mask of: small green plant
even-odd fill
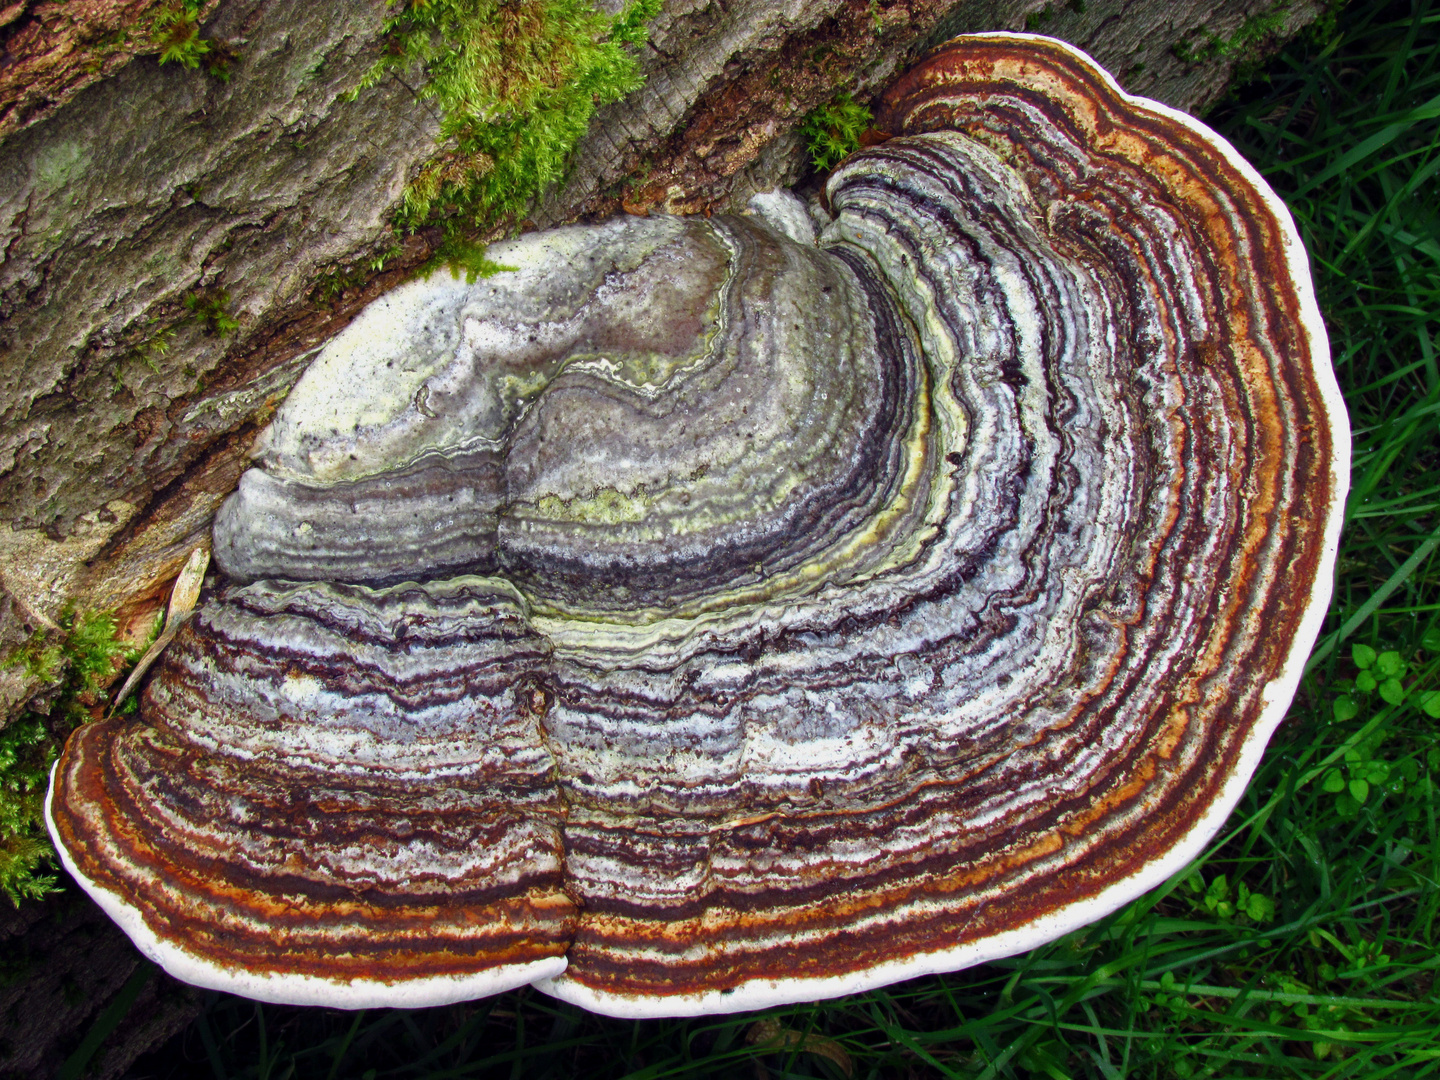
[[[1186,987],[1178,982],[1173,972],[1165,971],[1159,979],[1157,988],[1151,994],[1142,994],[1139,999],[1139,1005],[1142,1012],[1158,1007],[1166,1010],[1173,1014],[1177,1020],[1182,1019],[1187,1011]]]
[[[64,682],[47,715],[27,712],[0,732],[0,889],[17,907],[22,899],[37,899],[56,889],[56,878],[41,869],[55,857],[43,821],[43,804],[50,769],[71,729],[92,718],[94,711],[103,704],[105,688],[125,665],[134,661],[139,653],[117,641],[115,618],[108,613],[71,613],[63,614],[59,623],[64,637],[57,643],[42,645],[37,639],[7,658],[6,666],[24,666],[25,670],[51,679],[64,670]]]
[[[205,0],[181,0],[177,4],[161,11],[156,15],[151,25],[150,37],[154,46],[159,49],[160,64],[174,63],[191,70],[204,66],[207,74],[227,82],[230,76],[230,66],[237,57],[234,52],[217,40],[201,38],[199,24]]]
[[[1357,644],[1352,647],[1352,658],[1359,671],[1354,681],[1355,688],[1364,693],[1377,692],[1381,699],[1389,704],[1398,706],[1404,702],[1406,691],[1402,682],[1408,667],[1398,651],[1391,650],[1379,653],[1369,645]]]
[[[848,92],[838,93],[831,101],[808,113],[800,126],[800,134],[806,142],[814,167],[819,170],[831,169],[860,146],[860,136],[871,124],[873,117],[869,108],[856,102]]]
[[[194,315],[205,323],[211,332],[218,336],[223,337],[237,329],[240,324],[227,310],[230,299],[229,292],[221,290],[212,292],[194,291],[184,299],[185,305]]]
[[[1409,791],[1415,797],[1403,800],[1398,814],[1402,820],[1416,822],[1422,815],[1422,808],[1432,792],[1431,774],[1440,771],[1440,755],[1433,748],[1425,751],[1423,767],[1419,753],[1401,754],[1392,759],[1380,756],[1380,736],[1371,736],[1345,749],[1342,760],[1324,772],[1320,788],[1335,799],[1335,810],[1342,819],[1355,819],[1365,805],[1375,806],[1390,796],[1402,797]],[[1379,651],[1365,643],[1353,644],[1350,656],[1357,670],[1354,678],[1337,680],[1337,687],[1344,692],[1336,696],[1330,708],[1336,723],[1345,724],[1377,709],[1397,709],[1411,702],[1432,719],[1440,716],[1440,691],[1407,688],[1404,681],[1411,667],[1398,650]],[[1440,634],[1432,629],[1422,640],[1422,647],[1432,653],[1440,650]]]
[[[1198,867],[1183,882],[1184,890],[1189,893],[1191,906],[1227,921],[1237,919],[1259,924],[1270,922],[1275,916],[1275,902],[1269,897],[1253,891],[1243,882],[1236,883],[1233,889],[1225,873],[1217,874],[1207,885]]]
[[[1332,1056],[1345,1056],[1344,1044],[1336,1041],[1336,1036],[1343,1038],[1373,1022],[1362,1012],[1346,1005],[1328,1002],[1309,985],[1295,978],[1277,973],[1266,977],[1267,986],[1273,993],[1274,1002],[1268,1010],[1266,1019],[1269,1024],[1314,1033],[1310,1041],[1310,1051],[1318,1062]],[[1333,967],[1321,965],[1321,981],[1333,981],[1335,975]],[[1312,932],[1312,948],[1323,948],[1320,937]]]

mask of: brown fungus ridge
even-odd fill
[[[1129,95],[1071,46],[1019,34],[956,38],[902,78],[880,103],[880,140],[834,171],[818,240],[797,202],[750,217],[634,218],[528,235],[491,252],[514,270],[472,286],[437,278],[387,293],[321,352],[263,436],[259,457],[216,523],[217,581],[148,684],[140,717],[87,726],[65,749],[50,797],[51,827],[68,866],[145,950],[182,978],[274,1000],[359,1006],[433,1004],[534,982],[549,994],[619,1016],[720,1012],[823,997],[1023,951],[1114,909],[1185,865],[1225,820],[1291,697],[1326,607],[1347,473],[1348,434],[1299,240],[1281,203],[1222,140],[1186,116]]]

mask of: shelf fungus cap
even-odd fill
[[[46,807],[65,866],[147,952],[183,980],[272,1000],[348,1006],[436,1004],[529,983],[583,1007],[627,1017],[724,1012],[835,995],[1020,952],[1112,911],[1184,867],[1230,813],[1290,700],[1327,605],[1348,472],[1348,430],[1300,242],[1283,204],[1225,141],[1188,116],[1125,93],[1083,54],[1050,38],[997,34],[956,38],[901,78],[882,100],[876,123],[889,137],[850,157],[829,177],[824,213],[777,194],[749,215],[632,218],[532,234],[491,249],[506,271],[471,284],[439,274],[381,297],[321,352],[276,417],[253,467],[216,520],[214,556],[221,572],[154,671],[137,716],[84,725],[59,760]]]

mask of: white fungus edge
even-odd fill
[[[445,1005],[491,996],[543,979],[558,977],[569,963],[564,956],[518,964],[504,965],[466,976],[434,976],[390,982],[365,979],[342,981],[295,973],[262,974],[238,967],[227,968],[198,957],[158,937],[146,923],[140,910],[124,897],[90,880],[82,873],[59,838],[52,814],[57,763],[52,766],[50,786],[44,804],[46,827],[65,870],[147,957],[176,979],[199,988],[225,992],[268,1003],[335,1008],[351,1010],[374,1008],[420,1008]]]

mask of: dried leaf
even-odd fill
[[[148,669],[173,639],[180,628],[193,614],[211,554],[208,549],[201,547],[192,552],[172,588],[164,629],[135,665],[112,702],[112,707],[119,707]]]
[[[177,578],[173,587],[167,611],[165,629],[169,630],[176,622],[177,618],[188,617],[195,607],[203,582],[210,558],[210,553],[207,548],[199,547],[192,552]]]

